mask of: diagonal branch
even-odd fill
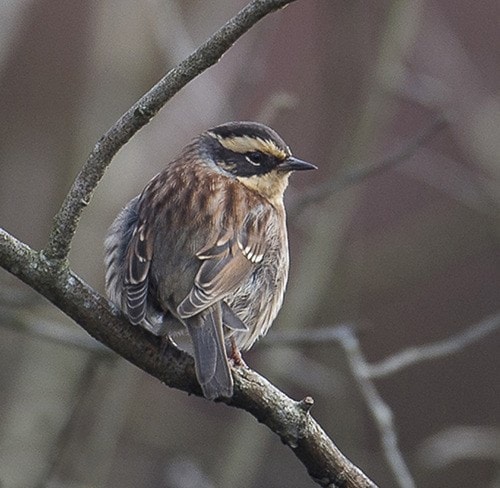
[[[139,327],[133,327],[118,314],[103,297],[97,293],[67,267],[46,258],[43,252],[35,251],[0,228],[0,265],[40,293],[78,323],[92,336],[138,367],[157,378],[168,386],[201,396],[201,390],[196,380],[193,359],[188,355],[170,345],[163,354],[161,340]],[[235,384],[235,395],[225,402],[230,406],[246,410],[276,433],[304,465],[312,479],[321,486],[332,488],[377,488],[375,484],[345,457],[310,414],[312,399],[308,397],[299,402],[292,400],[254,371],[246,368],[233,369]]]
[[[179,91],[188,83],[208,68],[218,62],[221,57],[233,44],[239,38],[261,19],[268,14],[286,6],[296,0],[254,0],[217,31],[203,44],[164,77],[128,110],[120,118],[97,142],[82,169],[76,178],[60,209],[55,217],[53,226],[45,252],[45,256],[50,259],[63,260],[67,258],[73,237],[83,210],[89,203],[94,190],[112,159],[131,137],[150,121],[153,116]]]
[[[359,341],[352,328],[344,325],[339,327],[339,341],[345,352],[352,374],[367,405],[380,434],[384,454],[397,484],[401,488],[416,488],[416,484],[403,457],[402,453],[399,447],[398,439],[392,411],[382,398],[375,386],[374,382],[366,375],[367,364],[361,349]]]

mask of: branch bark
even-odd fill
[[[163,354],[161,340],[139,327],[131,326],[108,301],[96,292],[65,265],[61,266],[60,261],[47,259],[45,254],[32,249],[0,228],[0,265],[44,296],[79,324],[94,338],[168,386],[201,396],[201,390],[196,380],[193,359],[170,344]],[[247,368],[237,368],[232,370],[235,382],[234,397],[224,401],[227,405],[245,410],[276,433],[304,465],[312,479],[321,486],[331,488],[377,488],[375,483],[345,457],[310,414],[313,400],[308,397],[298,402],[291,399],[255,372]]]

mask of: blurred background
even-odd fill
[[[214,66],[181,91],[114,159],[81,221],[70,255],[72,268],[97,290],[103,291],[102,239],[117,212],[199,131],[229,120],[255,120],[270,124],[284,137],[298,157],[318,164],[320,171],[293,176],[287,195],[292,267],[285,305],[270,334],[245,355],[246,362],[295,399],[314,396],[313,414],[344,453],[382,487],[500,487],[500,335],[498,331],[500,296],[499,209],[500,199],[500,3],[496,0],[299,1],[261,21]],[[246,413],[171,390],[99,345],[55,308],[0,269],[0,487],[150,487],[183,488],[316,487],[290,450],[278,438]],[[52,221],[70,185],[98,138],[150,87],[244,5],[243,0],[88,0],[80,3],[61,0],[13,0],[0,3],[0,226],[39,250],[46,244]],[[360,389],[344,347],[336,340],[312,341],[318,331],[338,331],[337,324],[349,324],[365,360],[373,364],[410,347],[435,344],[468,330],[479,340],[454,342],[447,354],[372,378],[380,397],[391,410],[399,444],[390,462],[377,423],[377,404]]]

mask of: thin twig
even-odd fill
[[[415,154],[417,150],[425,144],[441,130],[447,126],[447,121],[443,116],[439,116],[417,136],[401,145],[393,154],[376,163],[367,164],[360,168],[348,172],[344,174],[336,175],[332,177],[323,183],[319,184],[309,191],[302,192],[298,195],[290,214],[297,213],[303,208],[312,203],[320,201],[333,193],[362,182],[385,171],[391,167],[401,163],[408,159]]]
[[[463,460],[478,460],[483,461],[490,460],[498,465],[500,458],[500,428],[496,426],[484,425],[452,425],[432,435],[423,441],[417,450],[416,456],[419,460],[421,464],[432,470],[442,469],[451,464]]]
[[[479,341],[500,328],[500,313],[490,316],[458,333],[441,341],[419,346],[409,347],[376,363],[366,364],[365,374],[370,378],[375,379],[391,375],[416,364],[450,355],[461,351],[466,347]],[[261,341],[260,345],[273,347],[280,346],[328,345],[333,342],[337,343],[343,340],[345,324],[333,325],[310,330],[294,332],[272,332]],[[355,326],[348,325],[351,329]]]
[[[296,0],[254,0],[217,31],[203,44],[164,77],[128,110],[122,116],[98,141],[72,186],[55,218],[53,227],[44,253],[48,259],[63,260],[67,258],[73,237],[83,210],[90,202],[93,192],[112,159],[131,137],[150,121],[153,116],[179,91],[189,82],[218,61],[221,57],[234,43],[241,36],[266,15],[291,3]]]
[[[0,228],[0,265],[43,295],[79,324],[92,336],[144,371],[157,378],[168,386],[201,396],[201,391],[195,375],[193,358],[169,344],[166,351],[161,339],[150,334],[141,327],[133,327],[120,316],[117,310],[112,308],[109,303],[69,269],[47,259],[43,253],[35,251]],[[222,400],[230,406],[246,410],[276,433],[306,467],[311,478],[321,486],[331,488],[376,488],[375,484],[345,457],[301,403],[294,401],[252,370],[241,367],[233,369],[235,386],[233,398]]]
[[[359,342],[354,332],[354,327],[347,324],[342,324],[314,330],[289,333],[273,333],[262,341],[266,345],[274,347],[282,345],[325,345],[334,342],[340,343],[344,349],[352,372],[356,382],[380,433],[385,456],[392,471],[399,484],[403,488],[415,488],[415,483],[408,469],[398,446],[396,430],[391,409],[383,400],[377,390],[372,380],[390,375],[418,363],[444,357],[460,351],[466,347],[479,341],[500,328],[500,314],[494,314],[455,335],[444,340],[418,347],[411,347],[389,357],[375,364],[369,364],[363,356]]]
[[[366,374],[371,378],[381,378],[400,371],[405,368],[421,362],[427,361],[446,356],[459,352],[469,345],[479,341],[496,330],[500,328],[500,313],[489,317],[478,323],[471,326],[457,334],[441,341],[417,347],[411,347],[395,354],[379,362],[373,364],[367,365]]]
[[[405,462],[398,445],[397,435],[392,412],[388,405],[382,399],[373,382],[366,374],[367,368],[367,364],[360,347],[359,341],[351,327],[347,326],[343,326],[343,333],[340,337],[340,343],[345,351],[348,362],[354,378],[373,418],[379,432],[381,438],[383,450],[388,464],[400,488],[415,488],[416,484]]]

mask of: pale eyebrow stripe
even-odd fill
[[[286,151],[276,146],[276,145],[272,140],[252,137],[248,136],[243,136],[229,137],[225,138],[213,132],[209,132],[210,135],[218,140],[222,146],[229,150],[236,152],[243,153],[255,151],[260,151],[280,159],[286,159],[290,154],[290,150]]]

